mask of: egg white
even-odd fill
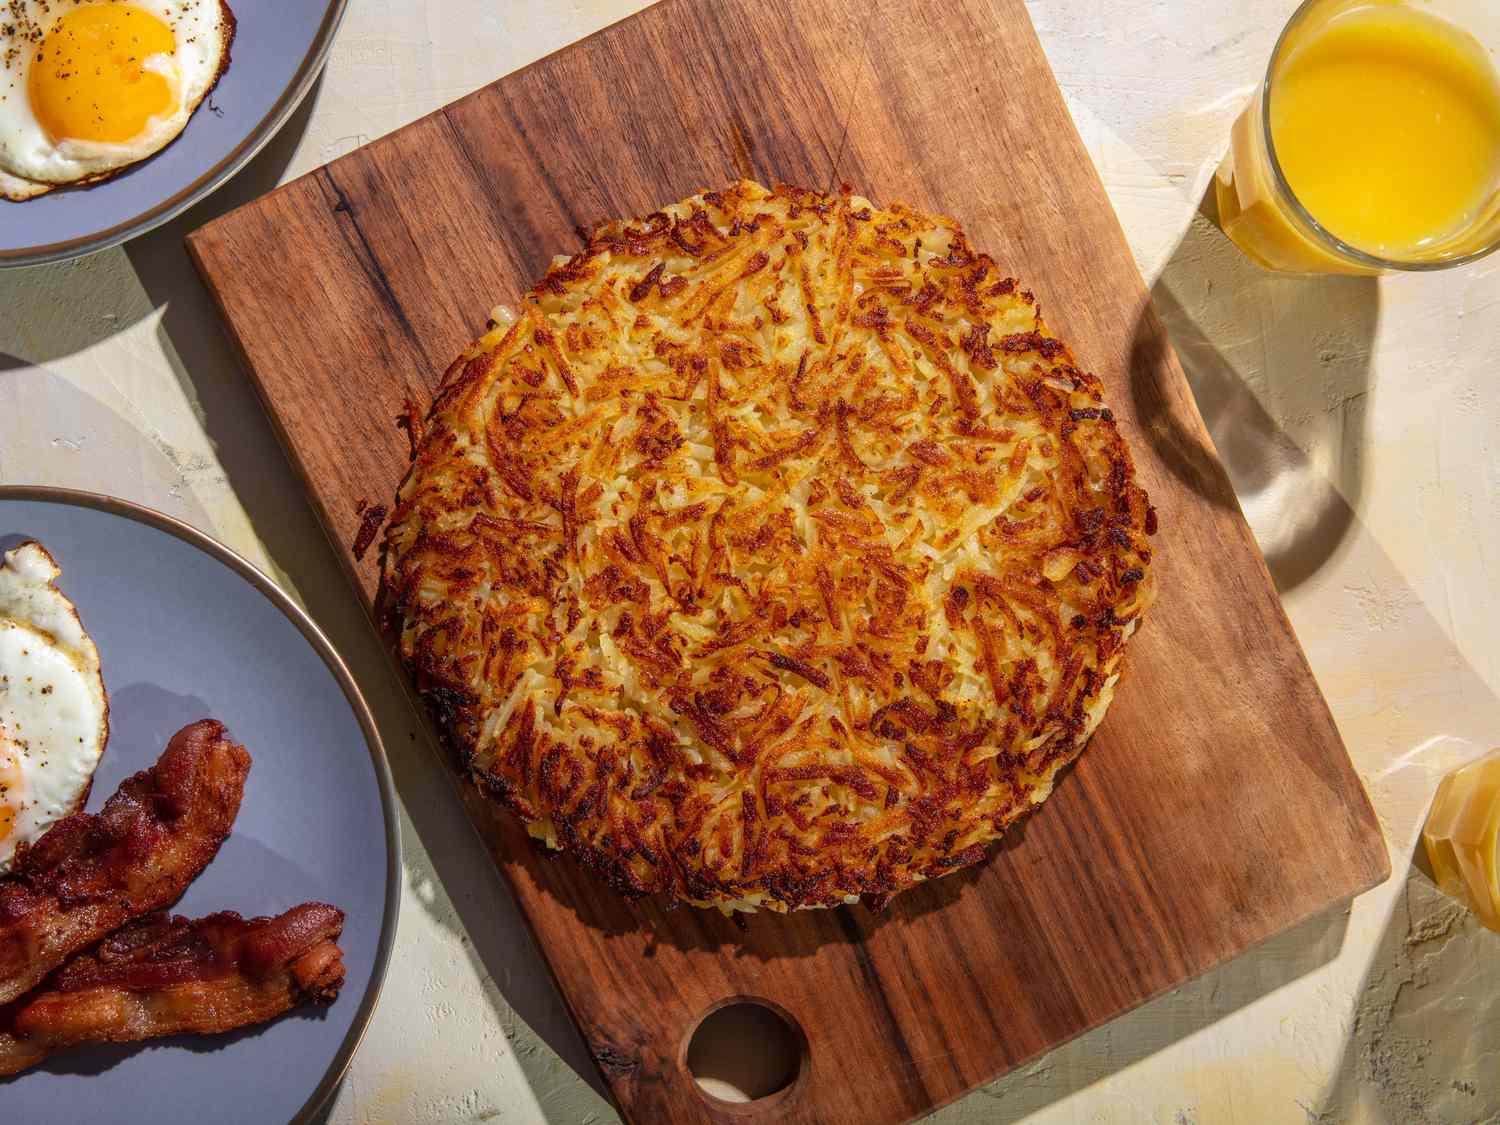
[[[33,112],[28,93],[29,70],[40,38],[63,13],[93,0],[11,0],[0,35],[0,194],[12,199],[29,198],[56,186],[96,179],[153,155],[176,138],[216,82],[226,62],[233,34],[233,18],[220,0],[128,0],[171,27],[176,41],[172,56],[155,55],[146,65],[166,77],[175,92],[173,110],[152,118],[140,134],[123,143],[107,143],[68,139],[54,143]]]
[[[0,737],[18,769],[19,785],[12,776],[0,800],[16,817],[10,834],[0,841],[0,874],[10,869],[17,848],[40,837],[53,823],[82,806],[108,737],[108,702],[100,670],[99,652],[70,602],[55,585],[61,571],[44,547],[32,540],[5,554],[0,570]]]
[[[15,176],[0,168],[0,196],[15,201],[21,201],[52,191],[54,185],[40,183]]]

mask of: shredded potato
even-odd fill
[[[1149,535],[1156,522],[1099,385],[1044,326],[1032,296],[971,248],[954,221],[865,200],[741,182],[631,223],[606,223],[449,368],[387,532],[382,603],[403,657],[475,782],[551,846],[571,849],[622,889],[730,909],[826,907],[861,897],[878,903],[921,880],[977,861],[1010,823],[1048,795],[1057,772],[1080,752],[1110,703],[1126,642],[1152,598]]]

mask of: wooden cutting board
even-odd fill
[[[515,302],[556,253],[577,248],[576,228],[607,217],[636,214],[741,176],[830,188],[846,180],[880,202],[898,199],[959,216],[978,245],[1036,290],[1052,328],[1102,377],[1161,518],[1158,604],[1131,648],[1131,671],[1094,743],[1044,808],[980,867],[903,896],[883,917],[855,908],[753,918],[746,935],[715,914],[623,901],[567,859],[540,858],[514,824],[465,790],[468,809],[523,908],[601,1071],[626,1117],[645,1122],[739,1116],[702,1096],[683,1066],[688,1036],[705,1012],[731,997],[762,997],[788,1013],[807,1037],[799,1079],[754,1109],[770,1119],[862,1123],[909,1120],[1387,877],[1390,865],[1377,823],[1290,627],[1096,174],[1071,122],[1021,1],[667,0],[210,224],[189,245],[342,558],[367,604],[376,587],[376,550],[355,558],[359,500],[388,504],[407,465],[407,440],[393,423],[407,397],[424,406],[447,362],[477,334],[495,303]]]

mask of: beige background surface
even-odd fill
[[[1441,773],[1500,742],[1500,395],[1496,395],[1500,258],[1441,276],[1325,281],[1277,278],[1251,268],[1197,212],[1235,116],[1257,78],[1293,0],[1028,0],[1045,48],[1179,350],[1310,659],[1381,817],[1396,874],[1386,886],[1067,1046],[936,1115],[943,1122],[1478,1122],[1500,1117],[1500,939],[1443,899],[1410,863],[1426,807]],[[339,644],[378,713],[400,790],[407,850],[401,928],[382,1004],[329,1117],[332,1122],[609,1121],[614,1113],[583,1077],[588,1063],[536,956],[393,681],[185,256],[181,235],[212,216],[644,6],[603,0],[531,5],[515,0],[354,0],[324,77],[283,134],[232,184],[182,220],[129,246],[66,265],[0,273],[0,483],[48,483],[111,492],[187,519],[249,557],[291,588]]]

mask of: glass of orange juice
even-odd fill
[[[1231,147],[1215,179],[1220,226],[1251,259],[1270,269],[1292,272],[1373,274],[1393,270],[1429,270],[1465,264],[1500,246],[1500,75],[1494,56],[1500,41],[1500,0],[1305,0],[1278,40],[1262,86],[1233,128]]]

